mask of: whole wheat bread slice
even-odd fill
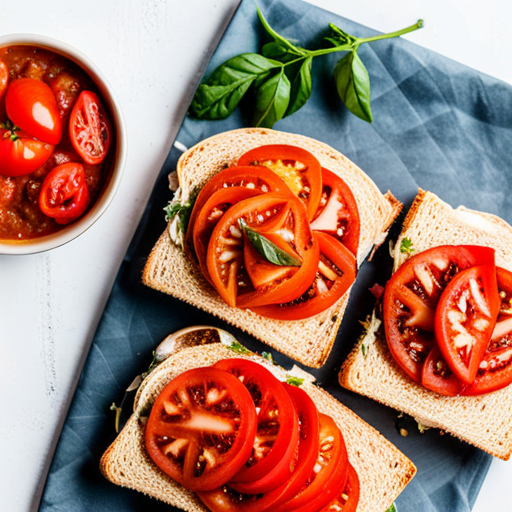
[[[412,416],[423,425],[439,428],[497,457],[508,460],[512,452],[512,386],[483,396],[446,397],[430,391],[408,378],[395,362],[388,349],[381,322],[375,317],[368,323],[366,336],[361,338],[343,365],[339,375],[340,384],[346,388],[364,395]],[[496,251],[496,265],[512,271],[512,227],[500,218],[490,214],[475,211],[462,207],[454,209],[431,193],[420,190],[406,218],[394,251],[395,270],[408,257],[400,252],[401,239],[409,238],[416,253],[441,245],[473,244],[493,247]],[[362,344],[366,348],[363,354]]]
[[[330,309],[309,319],[297,321],[283,321],[264,318],[250,311],[229,307],[205,279],[195,262],[191,261],[180,247],[173,243],[168,228],[161,236],[150,254],[142,276],[144,284],[162,292],[169,294],[219,317],[258,338],[277,350],[310,367],[320,367],[329,355],[345,310],[350,290]],[[177,167],[181,197],[183,204],[213,176],[224,168],[235,165],[239,157],[250,149],[267,144],[288,144],[302,147],[316,156],[322,166],[341,176],[351,189],[357,202],[361,223],[361,229],[358,253],[358,265],[362,263],[373,247],[383,243],[390,226],[403,207],[389,192],[382,194],[370,178],[346,157],[326,144],[304,136],[264,129],[251,128],[231,131],[208,138],[187,151],[180,158]]]
[[[200,346],[193,346],[196,341],[176,347],[176,351],[154,370],[142,383],[135,398],[134,412],[121,432],[102,457],[100,467],[102,474],[109,480],[118,485],[139,491],[189,512],[203,512],[207,510],[194,493],[189,492],[160,471],[147,455],[144,445],[144,418],[148,416],[152,404],[162,389],[173,377],[191,368],[210,365],[221,359],[235,357],[254,357],[261,362],[262,358],[258,356],[239,355],[218,342]],[[303,383],[301,387],[311,396],[320,412],[330,415],[335,421],[344,435],[350,461],[356,470],[360,479],[361,491],[357,512],[385,512],[415,474],[416,469],[410,460],[373,428],[323,390],[313,384],[312,379]],[[285,380],[287,371],[273,365],[271,369],[281,380]]]

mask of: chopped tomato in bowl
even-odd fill
[[[0,36],[0,179],[0,254],[24,254],[44,251],[66,243],[78,236],[92,225],[108,207],[119,185],[126,156],[126,135],[120,108],[112,90],[95,65],[86,57],[67,44],[42,36]],[[72,108],[76,106],[81,92],[90,91],[99,103],[100,118],[108,125],[108,138],[103,137],[105,151],[101,161],[86,160],[73,146],[68,127]],[[64,208],[73,210],[72,215],[62,216],[48,215],[49,209],[40,206],[45,202],[40,197],[45,180],[52,170],[60,165],[69,163],[83,166],[84,177],[78,208],[71,197],[64,200]]]

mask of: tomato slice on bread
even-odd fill
[[[317,461],[319,445],[319,421],[317,409],[310,397],[300,388],[284,384],[285,388],[293,401],[298,413],[300,426],[300,432],[297,459],[294,472],[284,483],[272,491],[255,495],[243,494],[236,491],[227,485],[209,492],[199,492],[197,496],[212,510],[254,512],[264,512],[271,510],[292,498],[306,482],[310,476]]]
[[[421,381],[422,367],[435,341],[434,337],[436,309],[441,295],[449,282],[461,271],[477,265],[494,265],[494,250],[486,247],[474,246],[439,246],[422,252],[405,261],[387,283],[383,297],[383,319],[388,347],[395,360],[410,378],[417,382]]]
[[[441,352],[453,373],[464,383],[471,384],[475,379],[480,363],[489,343],[499,311],[500,303],[494,265],[477,265],[458,273],[448,284],[443,292],[437,305],[435,321],[435,331],[437,343]]]
[[[256,412],[252,398],[245,386],[234,375],[219,369],[210,367],[192,369],[181,374],[171,381],[162,391],[155,401],[146,425],[145,442],[148,453],[156,465],[166,474],[190,490],[211,490],[223,484],[237,473],[244,464],[251,453],[256,432]]]
[[[496,270],[498,286],[500,298],[500,311],[486,352],[479,366],[476,378],[472,385],[465,390],[463,394],[472,395],[478,395],[491,392],[502,388],[512,383],[512,272],[498,267]]]
[[[256,165],[268,167],[284,181],[295,196],[299,198],[306,206],[309,220],[312,220],[318,208],[322,193],[322,171],[319,161],[308,151],[297,146],[275,144],[257,147],[247,152],[238,159],[238,166]]]
[[[297,451],[299,440],[299,421],[297,411],[292,400],[282,384],[271,372],[258,363],[243,359],[234,358],[220,361],[215,364],[215,368],[231,373],[240,380],[250,393],[257,411],[257,430],[252,451],[245,464],[229,482],[229,486],[241,493],[248,494],[266,493],[276,488],[285,482],[291,475],[295,468]]]
[[[325,232],[337,239],[342,243],[357,257],[357,251],[359,243],[360,229],[360,218],[356,200],[351,190],[345,182],[336,174],[326,169],[322,168],[322,186],[323,184],[322,196],[317,210],[314,219],[311,224],[311,229]]]
[[[345,486],[341,488],[337,497],[326,506],[318,512],[355,512],[359,501],[360,491],[360,484],[358,476],[353,466],[349,464],[348,469],[348,477]]]
[[[340,486],[344,486],[347,476],[349,462],[346,447],[341,432],[332,418],[320,412],[319,417],[320,424],[319,443],[319,450],[317,464],[306,483],[292,499],[272,511],[275,512],[288,512],[312,510],[317,510],[335,497]]]
[[[327,234],[319,232],[313,232],[313,236],[318,242],[320,253],[319,263],[314,281],[307,291],[298,299],[288,303],[268,305],[252,308],[253,311],[265,317],[283,320],[297,320],[311,317],[324,311],[336,303],[347,291],[356,279],[356,259],[352,252],[336,239]]]

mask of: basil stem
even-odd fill
[[[262,47],[262,55],[254,53],[246,53],[233,57],[215,69],[208,79],[198,87],[188,113],[192,117],[197,119],[218,120],[227,118],[235,109],[248,91],[253,90],[253,109],[251,120],[253,126],[271,127],[282,118],[293,114],[305,105],[312,93],[312,83],[311,68],[313,58],[336,52],[349,51],[336,65],[334,73],[338,94],[349,110],[358,117],[368,122],[372,122],[370,103],[370,82],[367,70],[357,54],[358,47],[362,44],[400,36],[423,27],[422,20],[411,26],[395,32],[364,38],[358,38],[347,33],[330,23],[331,35],[324,39],[333,47],[316,50],[308,50],[297,45],[280,35],[272,28],[258,8],[256,12],[265,31],[273,40]]]
[[[272,242],[266,237],[247,226],[243,219],[239,219],[239,224],[240,228],[246,235],[248,240],[261,256],[271,263],[281,266],[301,266],[301,262],[296,258],[292,256]]]

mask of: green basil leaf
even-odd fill
[[[312,79],[311,74],[312,56],[305,59],[293,81],[291,87],[290,101],[286,112],[285,117],[290,115],[302,108],[311,96],[312,88]]]
[[[397,509],[394,502],[391,506],[386,512],[397,512]]]
[[[256,88],[255,99],[255,108],[253,116],[253,126],[270,128],[285,115],[290,99],[290,83],[285,73],[283,67],[278,73],[264,81]]]
[[[271,60],[257,54],[241,54],[230,59],[214,70],[206,82],[199,86],[193,99],[188,113],[192,118],[214,120],[223,119],[231,115],[253,82],[258,78],[267,76],[271,70],[283,66],[279,62]]]
[[[240,218],[239,223],[240,227],[245,233],[249,241],[261,256],[271,263],[281,266],[301,266],[301,262],[297,259],[286,252],[272,242],[267,238],[254,230],[248,227],[246,223]]]
[[[357,54],[357,50],[353,50],[342,58],[335,67],[334,74],[337,90],[340,97],[350,111],[359,118],[370,123],[372,122],[372,116],[370,106],[370,82],[368,73],[364,65]]]
[[[275,41],[279,43],[284,47],[288,48],[290,52],[294,53],[297,55],[307,55],[308,51],[297,46],[296,46],[288,40],[276,32],[269,24],[264,17],[259,8],[257,8],[258,17],[268,35]]]

